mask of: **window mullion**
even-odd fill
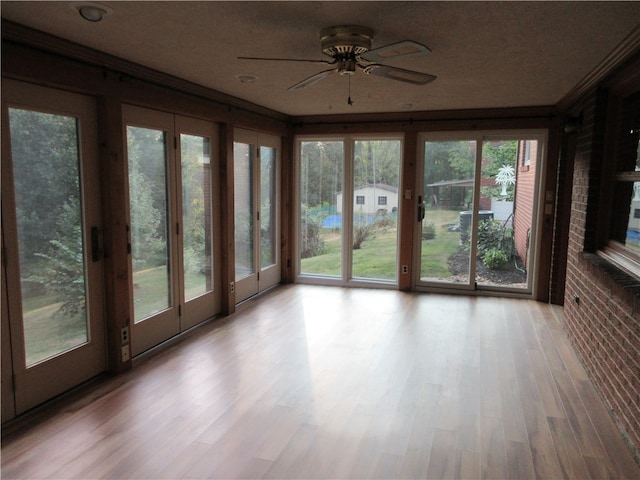
[[[344,161],[343,169],[344,173],[343,184],[343,188],[344,194],[342,199],[343,203],[342,208],[344,213],[343,217],[342,260],[342,278],[343,282],[347,282],[351,280],[352,276],[353,243],[354,187],[354,139],[351,137],[344,137],[343,142],[344,153],[343,157]]]

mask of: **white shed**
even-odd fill
[[[398,210],[398,188],[392,186],[380,183],[376,183],[354,189],[354,196],[353,200],[354,210],[356,214],[360,213],[368,215],[373,215],[384,212],[385,213],[390,213]],[[342,214],[342,192],[337,192],[337,213]]]

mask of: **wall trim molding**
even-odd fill
[[[634,29],[610,53],[606,58],[567,93],[556,105],[558,112],[566,112],[592,89],[595,88],[604,81],[606,77],[640,51],[640,24]]]
[[[149,83],[206,99],[232,110],[238,110],[265,117],[282,122],[291,122],[290,116],[247,101],[188,81],[82,45],[61,38],[53,35],[2,19],[1,29],[3,41],[7,41],[102,68],[106,71],[137,79]]]

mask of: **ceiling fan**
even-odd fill
[[[342,75],[353,75],[358,67],[366,74],[401,81],[417,85],[423,85],[431,82],[436,79],[434,75],[382,64],[377,62],[398,57],[407,57],[422,56],[429,53],[430,49],[424,45],[411,40],[406,40],[371,49],[371,43],[374,31],[366,27],[349,25],[327,27],[321,30],[320,35],[321,48],[323,53],[332,58],[319,60],[280,58],[248,57],[238,57],[239,59],[254,60],[279,61],[318,63],[332,65],[330,69],[319,72],[289,87],[289,91],[301,89],[312,85],[335,73]]]

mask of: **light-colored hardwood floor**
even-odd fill
[[[523,478],[567,479],[640,478],[640,472],[562,332],[561,309],[527,300],[412,294],[393,291],[291,285],[282,287],[244,306],[233,316],[205,325],[187,338],[138,363],[133,371],[88,386],[4,429],[1,476],[6,479],[127,478],[149,479],[248,478]]]

